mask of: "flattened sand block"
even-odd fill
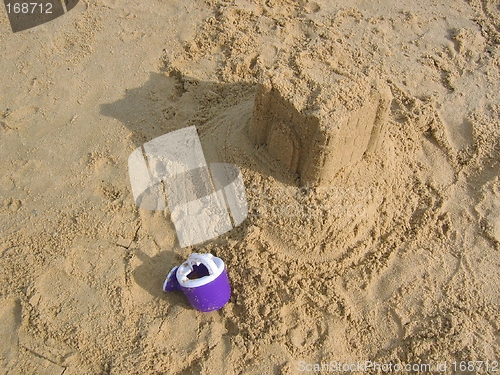
[[[338,75],[321,80],[311,87],[311,81],[303,84],[289,79],[279,79],[273,78],[269,84],[259,85],[255,99],[252,119],[249,128],[249,137],[256,145],[264,146],[265,152],[278,161],[289,172],[298,174],[301,185],[325,186],[330,184],[340,170],[355,164],[368,152],[374,153],[383,142],[389,109],[392,96],[389,87],[380,81],[357,80]]]

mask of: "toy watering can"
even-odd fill
[[[206,312],[220,309],[229,301],[231,292],[229,281],[224,263],[221,259],[210,254],[202,254],[194,253],[181,265],[173,268],[168,274],[163,286],[164,293],[176,290],[182,291],[187,298],[192,307],[199,311]]]

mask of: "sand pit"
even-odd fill
[[[133,3],[122,0],[80,1],[71,12],[34,29],[12,34],[6,14],[0,12],[0,41],[10,57],[1,60],[0,119],[0,334],[0,374],[311,374],[314,364],[373,362],[381,364],[429,364],[433,371],[446,362],[446,373],[454,373],[453,361],[489,361],[490,370],[500,358],[499,327],[500,176],[499,9],[495,1],[352,2],[324,1],[206,1]],[[128,179],[127,161],[131,152],[157,136],[195,125],[207,163],[232,163],[242,171],[250,214],[241,225],[205,244],[181,248],[169,213],[136,208]],[[225,261],[234,292],[224,309],[206,314],[194,311],[180,293],[164,294],[161,289],[166,273],[193,252],[211,252]]]

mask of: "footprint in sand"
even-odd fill
[[[13,367],[13,366],[17,360],[19,354],[18,339],[18,330],[21,324],[21,306],[20,301],[16,299],[0,302],[0,367],[7,370]]]
[[[25,106],[13,110],[7,109],[0,113],[0,124],[3,130],[18,130],[24,125],[33,119],[37,114],[40,110],[40,108],[33,106]]]
[[[482,225],[487,236],[492,240],[496,242],[497,246],[500,244],[500,188],[499,179],[497,176],[496,182],[490,182],[483,187],[484,195],[483,199],[475,208],[481,218]]]

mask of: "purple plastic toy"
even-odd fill
[[[220,309],[229,301],[231,292],[229,281],[224,263],[220,258],[215,257],[211,254],[203,254],[193,253],[189,257],[182,265],[173,268],[169,273],[163,285],[163,291],[168,292],[175,290],[180,290],[184,293],[192,307],[199,311],[206,312]]]

